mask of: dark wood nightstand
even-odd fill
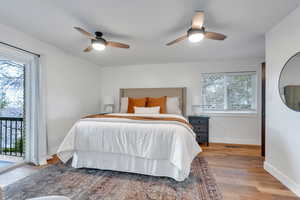
[[[209,117],[207,116],[188,116],[189,123],[193,126],[193,129],[196,134],[196,139],[199,144],[202,143],[206,143],[207,146],[209,146]]]

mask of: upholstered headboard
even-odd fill
[[[184,116],[186,115],[186,88],[184,87],[180,88],[134,88],[120,89],[120,98],[125,97],[141,98],[142,97],[159,97],[164,96],[175,97],[179,97],[180,107]]]

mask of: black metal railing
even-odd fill
[[[23,129],[23,118],[7,117],[0,117],[0,155],[5,155],[16,156],[20,157],[24,156],[24,151],[25,135]]]

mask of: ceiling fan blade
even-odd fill
[[[219,33],[211,32],[205,32],[205,37],[209,39],[218,40],[224,40],[228,37],[224,35]]]
[[[185,36],[182,36],[166,44],[168,46],[172,45],[181,41],[187,38],[187,35],[183,35]]]
[[[119,42],[107,41],[106,45],[107,44],[109,46],[120,48],[125,48],[126,49],[130,48],[130,46],[126,44],[120,43]]]
[[[204,23],[204,12],[202,11],[196,11],[196,13],[193,18],[192,21],[192,28],[195,29],[201,29]]]
[[[94,49],[92,48],[94,47],[91,46],[87,47],[85,50],[84,48],[84,52],[89,52]]]
[[[92,33],[88,32],[83,29],[79,27],[74,27],[74,29],[75,29],[87,37],[91,39],[97,40],[96,39],[96,38]]]

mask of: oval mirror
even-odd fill
[[[299,52],[289,59],[285,65],[280,75],[279,84],[279,90],[281,98],[285,105],[286,105],[292,110],[300,112],[300,52]]]

